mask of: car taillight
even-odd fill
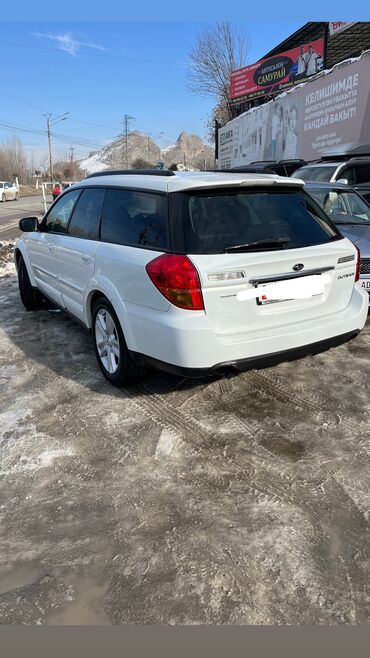
[[[191,261],[187,256],[170,254],[164,254],[151,261],[146,265],[146,270],[152,282],[165,298],[177,307],[190,310],[204,310],[204,305],[199,276],[195,267]]]
[[[357,252],[357,258],[355,274],[355,282],[359,281],[360,277],[360,271],[361,257],[359,248],[354,244],[355,247]]]

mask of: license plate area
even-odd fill
[[[255,287],[260,294],[256,297],[256,302],[258,306],[262,306],[267,305],[292,301],[296,299],[306,300],[316,296],[321,296],[324,291],[324,282],[325,276],[319,275],[304,277],[298,277],[293,279],[285,280],[270,281],[265,283],[258,283]]]
[[[370,292],[370,279],[362,279],[361,282],[361,286],[366,290],[369,292]]]
[[[289,301],[291,301],[291,299],[269,299],[267,294],[263,294],[263,288],[265,288],[269,285],[273,285],[277,283],[278,282],[271,282],[268,284],[259,284],[255,287],[262,291],[260,296],[256,298],[256,302],[258,306],[271,305],[269,304],[283,303]]]

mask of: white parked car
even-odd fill
[[[25,232],[14,248],[21,300],[27,309],[39,308],[44,296],[91,329],[96,354],[101,370],[111,383],[121,386],[129,382],[137,366],[148,364],[170,372],[191,376],[199,376],[211,372],[273,364],[280,361],[318,352],[354,337],[364,326],[368,311],[368,297],[359,284],[359,253],[355,246],[341,235],[315,201],[303,190],[303,181],[271,175],[212,173],[178,173],[154,171],[145,173],[101,172],[74,185],[60,195],[39,224],[35,217],[21,219],[20,228]]]
[[[0,201],[4,202],[8,200],[18,200],[19,196],[19,191],[15,184],[9,181],[0,181]]]

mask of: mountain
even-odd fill
[[[89,174],[109,168],[115,169],[132,167],[132,163],[139,158],[154,164],[160,159],[168,166],[174,163],[179,164],[191,169],[204,169],[205,163],[207,168],[213,168],[214,156],[214,150],[203,142],[199,136],[181,132],[175,144],[169,146],[161,150],[159,146],[149,137],[139,131],[131,131],[127,137],[121,136],[106,145],[99,151],[91,153],[89,157],[79,162],[81,170]]]
[[[213,168],[214,158],[214,149],[204,143],[202,139],[198,136],[193,134],[189,134],[183,131],[180,134],[175,144],[162,150],[161,155],[164,162],[168,166],[173,163],[180,164],[196,169],[204,169],[206,163],[206,168]]]

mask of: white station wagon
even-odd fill
[[[19,192],[17,186],[13,183],[9,181],[0,181],[0,201],[5,202],[8,200],[19,200]]]
[[[36,217],[20,219],[20,229],[25,232],[16,245],[15,254],[21,300],[28,310],[40,308],[45,297],[91,329],[97,359],[102,372],[113,385],[129,384],[137,366],[149,365],[177,374],[198,377],[210,372],[259,367],[318,352],[354,337],[364,327],[368,311],[368,297],[359,284],[359,254],[357,248],[338,231],[318,205],[305,191],[303,181],[271,175],[248,174],[112,171],[93,175],[74,185],[60,195],[39,224]]]

